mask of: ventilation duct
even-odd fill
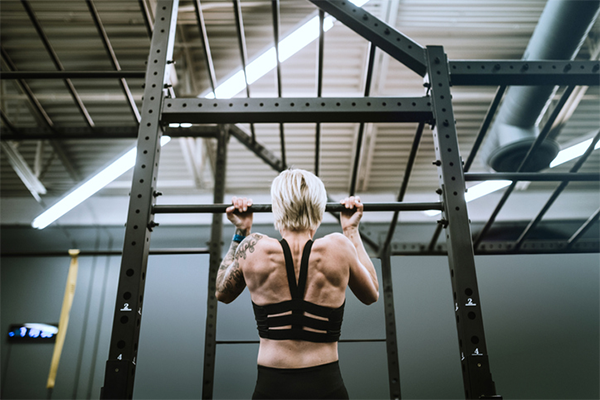
[[[509,87],[491,128],[488,138],[482,147],[481,154],[482,158],[493,170],[501,172],[515,172],[539,133],[539,129],[536,122],[553,94],[555,85],[545,86],[515,86]],[[600,8],[600,1],[578,0],[548,0],[524,54],[522,60],[547,60],[572,59],[577,53],[592,26]],[[548,167],[559,151],[559,146],[554,140],[547,138],[531,157],[525,171],[538,171]]]

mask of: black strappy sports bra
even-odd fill
[[[304,295],[306,287],[308,267],[308,262],[313,241],[309,240],[304,247],[299,275],[298,284],[296,282],[293,260],[288,243],[283,238],[280,242],[284,253],[287,276],[292,299],[278,303],[261,306],[252,303],[260,337],[275,340],[300,340],[314,342],[335,342],[339,340],[340,335],[345,303],[337,309],[318,305],[304,300]],[[292,327],[283,329],[270,329],[289,325]],[[304,313],[320,317],[325,319],[318,319]],[[303,328],[310,328],[318,331],[307,330]],[[285,316],[277,314],[287,313]]]

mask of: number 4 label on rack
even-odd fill
[[[118,354],[120,355],[116,358],[119,360],[122,360],[122,354]]]

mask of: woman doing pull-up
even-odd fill
[[[342,202],[348,210],[341,213],[341,226],[344,234],[334,233],[313,241],[313,237],[323,218],[327,197],[322,181],[312,173],[299,169],[291,169],[282,172],[272,183],[271,193],[275,227],[283,237],[281,241],[251,231],[253,218],[248,209],[252,203],[251,199],[234,197],[226,215],[236,228],[230,248],[220,266],[217,277],[216,298],[225,303],[233,301],[247,286],[250,292],[260,338],[258,357],[258,379],[252,399],[278,398],[319,399],[347,399],[348,395],[338,366],[338,347],[345,301],[345,293],[348,286],[361,302],[368,304],[378,301],[379,285],[374,266],[366,252],[358,231],[359,222],[363,214],[363,206],[358,196],[345,198]]]

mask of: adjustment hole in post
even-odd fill
[[[472,336],[471,338],[471,342],[474,344],[478,344],[479,342],[479,338],[476,336]]]
[[[123,349],[124,348],[126,344],[125,341],[121,340],[117,343],[117,347],[120,349]]]
[[[133,269],[129,269],[126,271],[126,275],[129,277],[133,276],[134,275],[134,271]]]
[[[131,292],[126,292],[123,294],[123,298],[126,300],[130,299],[131,297]]]
[[[468,288],[465,290],[465,294],[468,296],[471,296],[473,293],[472,289]]]
[[[120,318],[120,322],[123,324],[126,324],[128,322],[129,318],[127,316],[123,316]]]
[[[476,318],[476,314],[473,312],[469,312],[468,314],[468,318],[472,320],[474,320]]]

